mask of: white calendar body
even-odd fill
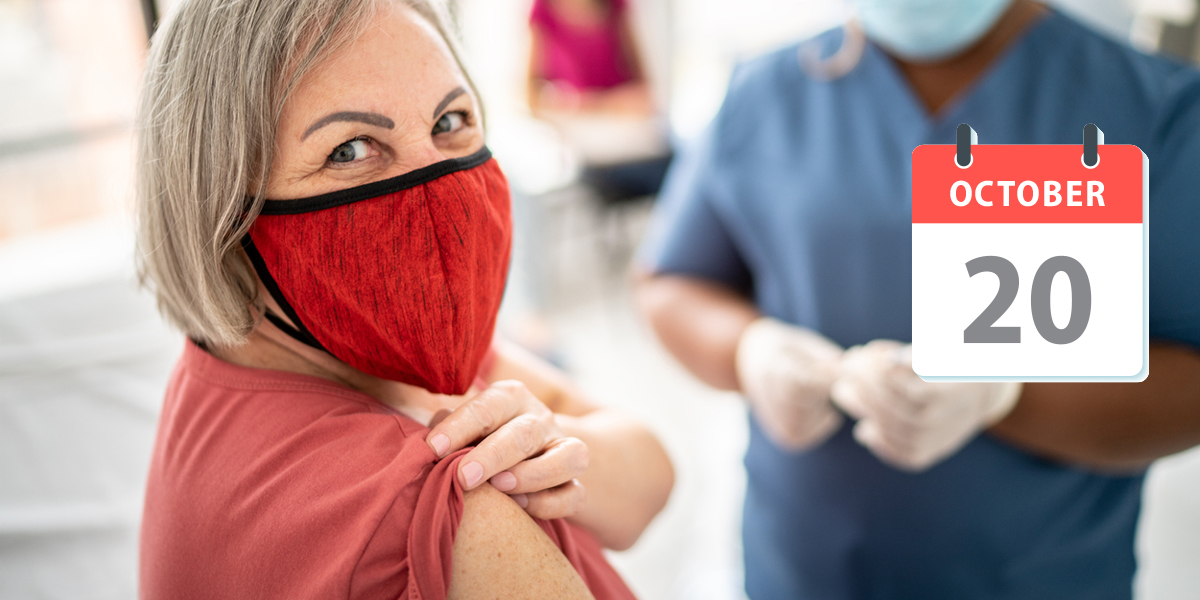
[[[913,368],[924,379],[1115,380],[1142,380],[1146,369],[1147,297],[1143,283],[1146,279],[1146,227],[1137,223],[922,223],[913,225]],[[1086,272],[1091,300],[1086,326],[1076,340],[1066,344],[1053,343],[1040,335],[1033,318],[1033,281],[1040,266],[1051,257],[1066,256],[1076,259]],[[1019,327],[1019,343],[964,343],[964,332],[998,296],[1000,276],[988,271],[969,276],[966,262],[985,256],[1001,257],[1012,263],[1018,276],[1016,297],[992,325],[996,327]],[[1065,272],[1054,273],[1047,301],[1055,328],[1065,328],[1072,317],[1073,282]]]

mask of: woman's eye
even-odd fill
[[[328,157],[329,161],[333,163],[348,163],[368,158],[371,154],[371,148],[366,139],[355,139],[346,142],[338,146]]]
[[[436,135],[444,133],[452,133],[461,129],[466,123],[466,113],[461,111],[455,111],[447,113],[440,117],[433,127],[432,134]]]

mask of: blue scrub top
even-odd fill
[[[656,272],[701,277],[748,293],[764,314],[816,330],[846,347],[879,338],[911,340],[911,151],[920,144],[954,143],[956,124],[971,123],[984,144],[1080,144],[1084,123],[1096,122],[1109,143],[1138,144],[1150,159],[1150,336],[1200,347],[1200,71],[1144,55],[1093,32],[1055,11],[1028,29],[970,89],[938,115],[930,116],[890,58],[869,44],[859,64],[846,76],[827,82],[806,76],[794,45],[738,67],[723,106],[703,139],[673,166],[641,261]],[[849,423],[823,446],[798,454],[775,448],[752,420],[743,529],[747,593],[754,599],[1129,599],[1135,566],[1134,539],[1143,477],[1106,476],[1035,457],[984,434],[956,454],[925,472],[913,475],[890,468],[853,440]],[[809,42],[836,49],[842,32],[833,30]]]

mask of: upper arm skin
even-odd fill
[[[624,56],[630,69],[631,81],[636,82],[642,82],[646,81],[645,66],[638,42],[633,20],[627,8],[622,15],[620,21],[620,40]]]
[[[540,92],[541,85],[545,82],[541,72],[542,68],[544,48],[543,34],[535,27],[530,26],[530,51],[526,85],[527,103],[531,111],[535,113],[539,110]]]
[[[453,567],[448,596],[450,600],[491,600],[496,598],[540,600],[547,598],[570,600],[593,599],[592,595],[569,561],[535,522],[511,498],[486,484],[465,493],[463,515],[453,546]]]

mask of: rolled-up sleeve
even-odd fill
[[[359,599],[446,600],[450,586],[454,540],[463,515],[464,493],[455,475],[460,460],[470,449],[462,449],[437,462],[430,450],[411,444],[406,456],[396,458],[400,462],[428,461],[417,476],[400,488],[391,507],[375,525],[375,532],[359,559],[351,583],[349,597]],[[423,440],[414,437],[424,447]]]

